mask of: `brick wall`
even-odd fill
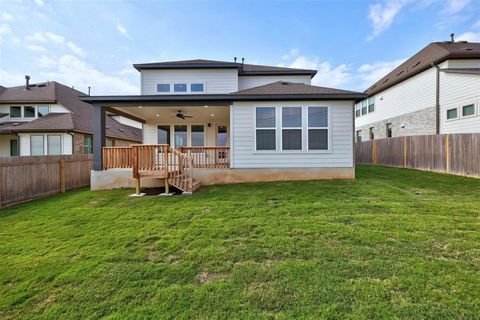
[[[135,142],[126,140],[118,139],[114,139],[114,145],[117,146],[130,146],[132,144],[138,144],[141,142]]]
[[[370,141],[369,130],[373,126],[374,138],[379,139],[387,138],[387,132],[386,127],[387,123],[392,123],[392,137],[410,136],[417,135],[428,135],[436,133],[436,126],[435,107],[419,111],[388,119],[376,122],[360,127],[356,127],[355,131],[361,130],[362,141]]]
[[[84,138],[84,134],[80,133],[75,133],[74,136],[74,154],[83,154],[83,148]]]

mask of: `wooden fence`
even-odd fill
[[[401,137],[355,143],[355,160],[357,164],[366,164],[381,165],[416,169],[455,174],[472,177],[480,178],[480,133],[474,134],[448,134]]]
[[[0,158],[0,207],[39,198],[77,188],[90,185],[90,172],[92,168],[93,159],[91,155],[64,155],[62,156],[49,156],[5,157]]]

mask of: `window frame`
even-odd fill
[[[188,92],[191,93],[196,93],[194,94],[201,93],[205,93],[206,91],[206,84],[203,82],[191,82],[189,83],[188,84]],[[199,85],[201,84],[202,86],[202,91],[193,91],[192,89],[192,85]]]
[[[460,119],[460,117],[459,108],[457,107],[453,107],[451,108],[447,108],[445,114],[445,119],[447,122],[452,121],[454,121]],[[448,118],[448,112],[452,110],[456,110],[456,117],[454,118]]]
[[[299,106],[298,107],[292,106],[284,106],[280,107],[281,114],[280,121],[280,150],[290,152],[295,151],[293,152],[303,151],[304,147],[303,142],[304,144],[304,132],[303,123],[304,117],[303,113],[304,113],[303,107]],[[300,130],[300,135],[301,139],[300,144],[300,149],[284,149],[283,142],[283,134],[284,130]],[[284,108],[291,108],[300,109],[300,126],[298,127],[285,127],[283,123],[283,112]]]
[[[386,128],[385,126],[386,131],[385,134],[386,132],[386,136],[387,140],[389,138],[393,138],[393,126],[391,122],[387,123],[386,124]]]
[[[173,83],[173,88],[172,86],[173,92],[173,93],[178,94],[185,94],[189,93],[189,83],[185,82],[180,82],[182,83]],[[179,86],[177,85],[185,85],[185,91],[177,91],[175,90],[175,86]]]
[[[63,153],[62,139],[62,135],[60,134],[47,134],[46,137],[46,155],[50,156],[51,155],[62,155]],[[51,137],[59,137],[60,139],[59,143],[60,149],[59,154],[50,154],[50,150],[49,139]]]
[[[467,103],[461,104],[459,112],[460,110],[461,112],[461,118],[468,118],[477,116],[477,106],[475,102],[471,102],[473,103]],[[464,115],[464,108],[467,107],[471,107],[469,106],[473,106],[473,110],[474,110],[473,114],[469,115]]]
[[[253,112],[254,120],[253,118],[254,138],[254,151],[260,153],[265,153],[278,152],[279,148],[278,129],[279,121],[277,120],[278,118],[278,106],[273,106],[269,105],[261,106],[256,106],[253,108]],[[275,138],[275,149],[269,150],[258,150],[257,145],[257,130],[274,130],[275,134],[274,136]],[[275,123],[273,127],[257,127],[257,109],[259,108],[273,108],[274,110],[275,119]]]
[[[197,124],[193,123],[188,125],[187,126],[187,146],[196,147],[204,147],[206,146],[207,134],[206,125],[202,123],[203,124]],[[199,126],[203,127],[203,144],[201,145],[193,145],[193,137],[192,133],[193,133],[192,127],[194,126]]]
[[[159,94],[164,94],[171,93],[172,91],[172,87],[171,83],[156,83],[156,93]],[[160,85],[168,85],[168,91],[160,91],[158,90]]]
[[[93,136],[91,135],[84,135],[83,142],[82,154],[93,154]],[[89,146],[85,144],[85,142],[87,139],[91,141],[91,144]],[[91,152],[86,153],[85,150],[86,147],[88,147],[92,150],[88,150]]]
[[[330,106],[325,106],[321,105],[315,106],[311,105],[306,107],[306,149],[305,151],[310,153],[312,152],[323,153],[327,153],[331,152],[331,110]],[[308,110],[312,107],[323,107],[327,108],[327,127],[310,127],[309,124],[308,119],[309,121],[309,115]],[[313,149],[311,151],[308,144],[309,140],[309,132],[310,130],[314,130],[317,129],[326,129],[327,131],[327,149]]]
[[[376,106],[375,105],[375,96],[372,96],[367,99],[368,103],[367,101],[367,114],[374,113],[375,111]],[[373,107],[372,109],[374,110],[371,110],[371,108],[372,106]]]
[[[46,155],[45,141],[45,135],[37,135],[34,134],[30,135],[30,156],[44,156]],[[42,139],[42,150],[43,150],[41,155],[33,155],[33,151],[32,144],[33,146],[32,139],[34,137],[41,137]]]
[[[9,118],[12,119],[23,119],[23,106],[19,105],[12,105],[10,106],[9,107]],[[20,116],[18,117],[12,117],[12,114],[11,109],[14,108],[20,108]]]

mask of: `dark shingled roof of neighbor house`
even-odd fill
[[[92,105],[79,99],[80,96],[85,96],[84,93],[54,81],[52,82],[30,85],[29,90],[26,90],[25,86],[20,86],[8,88],[0,87],[0,104],[9,104],[58,103],[71,111],[71,113],[51,113],[43,117],[27,122],[12,121],[0,124],[0,132],[24,132],[35,131],[39,132],[44,131],[75,131],[89,133],[93,133],[93,109]],[[107,115],[106,124],[107,128],[106,133],[108,137],[128,140],[136,142],[142,142],[142,130],[122,124],[111,117]]]
[[[431,43],[403,63],[378,81],[367,89],[365,92],[370,96],[382,91],[411,77],[431,67],[431,66],[442,62],[448,59],[475,59],[480,58],[480,43],[473,43],[461,41],[459,42],[454,42],[448,41],[446,42],[435,42]]]

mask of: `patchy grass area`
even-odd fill
[[[357,180],[264,183],[205,187],[191,197],[169,197],[128,198],[129,190],[98,192],[81,190],[0,210],[0,318],[88,319],[93,318],[166,318],[189,319],[274,318],[385,319],[389,318],[478,319],[480,307],[480,180],[409,170],[362,166],[357,169]]]

